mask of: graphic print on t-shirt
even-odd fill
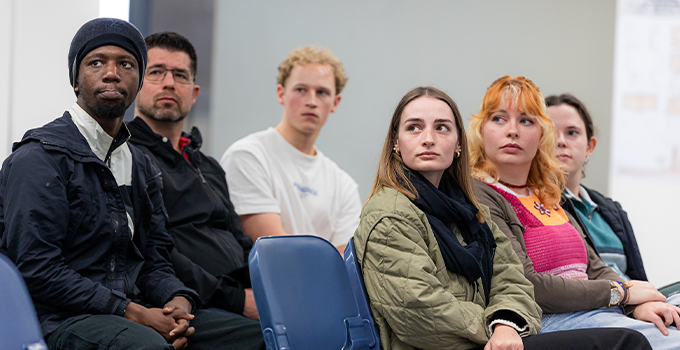
[[[302,153],[285,140],[274,127],[250,135],[232,144],[222,158],[221,162],[226,174],[230,197],[238,214],[243,215],[263,213],[279,213],[283,230],[289,234],[310,234],[322,237],[337,246],[346,244],[358,225],[361,209],[358,186],[354,180],[318,149],[315,156]]]
[[[310,195],[317,196],[317,191],[311,188],[311,187],[299,185],[299,184],[294,182],[293,184],[294,186],[298,191],[300,198],[303,199]]]

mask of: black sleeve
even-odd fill
[[[500,310],[496,312],[492,315],[491,322],[498,319],[512,322],[518,326],[518,327],[522,328],[527,325],[527,323],[524,318],[520,317],[519,315],[512,311],[508,310]]]
[[[175,247],[171,252],[171,261],[178,277],[183,281],[186,286],[197,291],[203,307],[214,307],[242,315],[245,302],[245,293],[244,289],[240,283],[232,277],[225,275],[218,277],[213,276],[180,252]]]
[[[114,314],[121,304],[127,300],[123,293],[108,288],[81,275],[68,264],[62,252],[62,245],[70,226],[69,195],[68,191],[69,183],[68,177],[59,166],[59,162],[42,149],[39,143],[30,143],[19,148],[4,162],[0,176],[0,231],[2,251],[18,268],[34,301],[46,304],[76,314]]]
[[[173,295],[181,294],[192,297],[195,306],[200,308],[201,304],[199,297],[195,291],[186,287],[177,277],[170,261],[170,253],[174,248],[174,244],[170,235],[166,230],[167,217],[161,192],[162,186],[160,171],[147,156],[142,154],[146,161],[147,168],[144,175],[146,179],[146,190],[151,207],[150,222],[147,232],[146,244],[143,248],[144,263],[136,283],[143,295],[145,300],[158,308],[171,299]]]

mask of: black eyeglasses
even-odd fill
[[[147,80],[156,82],[164,80],[168,71],[172,72],[172,76],[175,82],[181,84],[191,84],[193,81],[192,74],[188,71],[181,69],[167,69],[163,67],[152,67],[146,70],[145,77]]]

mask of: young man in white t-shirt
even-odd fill
[[[315,147],[315,142],[330,113],[335,112],[341,99],[341,92],[347,81],[342,63],[326,48],[321,49],[308,46],[292,51],[278,67],[276,99],[284,107],[282,121],[275,127],[249,135],[233,144],[224,154],[220,162],[226,173],[230,196],[235,208],[242,221],[244,232],[255,240],[261,236],[296,234],[311,234],[325,238],[342,251],[358,225],[361,208],[357,183]]]

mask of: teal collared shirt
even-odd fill
[[[627,260],[624,251],[622,242],[599,213],[597,204],[593,202],[584,187],[580,186],[579,192],[579,196],[575,196],[569,189],[565,189],[565,193],[566,197],[572,200],[575,208],[589,232],[595,248],[605,264],[611,267],[620,275],[627,278],[624,272],[627,268]]]

